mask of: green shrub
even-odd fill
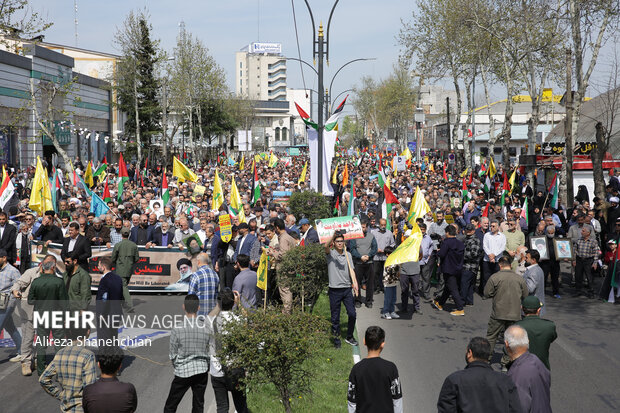
[[[328,284],[327,263],[324,246],[320,244],[307,244],[309,245],[294,247],[282,256],[281,266],[277,273],[278,285],[288,286],[293,294],[301,298],[302,296],[305,302],[312,302]]]
[[[246,375],[242,385],[254,388],[262,384],[269,383],[273,384],[278,392],[286,412],[291,412],[291,399],[310,392],[311,383],[315,373],[311,361],[323,352],[329,342],[329,322],[323,318],[295,309],[289,316],[276,307],[270,307],[265,311],[258,311],[231,321],[225,324],[226,333],[220,336],[222,347],[220,353],[220,360],[230,360],[227,364],[228,368],[245,368]]]
[[[288,205],[292,213],[298,221],[302,218],[307,218],[313,226],[315,220],[325,218],[332,217],[332,211],[328,199],[322,194],[312,191],[305,191],[303,192],[294,192],[290,197]]]

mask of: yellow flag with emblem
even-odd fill
[[[388,256],[385,263],[385,267],[388,267],[392,265],[396,265],[411,261],[415,262],[419,261],[420,255],[420,249],[422,241],[422,234],[417,224],[414,221],[413,226],[411,231],[411,235],[402,242],[401,245]]]
[[[173,176],[176,176],[180,182],[189,181],[193,182],[197,182],[198,177],[195,173],[190,170],[175,156],[173,159]]]
[[[43,167],[39,157],[37,155],[37,163],[34,177],[32,181],[32,186],[29,203],[29,207],[31,210],[37,212],[41,217],[47,210],[53,210],[52,197],[47,173]]]
[[[84,182],[89,186],[87,187],[92,188],[94,185],[92,166],[91,161],[89,161],[86,168],[84,175]]]
[[[427,213],[431,211],[429,206],[425,199],[424,194],[422,194],[419,187],[416,187],[416,191],[412,200],[411,203],[407,218],[407,221],[412,225],[416,225],[416,219],[424,217]]]
[[[241,160],[239,164],[239,170],[243,170],[245,169],[244,154],[242,154],[242,156]]]
[[[298,181],[298,185],[300,185],[302,181],[303,182],[305,183],[306,182],[307,164],[307,160],[306,162],[300,176]]]
[[[260,258],[259,265],[257,272],[257,287],[262,290],[266,291],[267,287],[267,281],[268,263],[269,259],[267,254],[263,252]]]
[[[213,186],[213,191],[212,210],[217,211],[223,203],[224,199],[224,195],[222,189],[221,182],[220,182],[218,170],[216,168],[215,172],[215,176]]]

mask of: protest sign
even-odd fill
[[[220,235],[222,242],[227,243],[231,240],[232,236],[232,229],[230,215],[228,214],[223,214],[219,216]]]
[[[346,216],[322,219],[315,220],[316,228],[319,238],[320,243],[328,242],[336,230],[343,232],[345,240],[363,238],[364,236],[359,218],[356,214],[355,216]]]

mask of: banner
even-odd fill
[[[232,229],[230,215],[228,214],[223,214],[219,216],[220,235],[222,242],[226,243],[230,241],[232,237]]]
[[[337,230],[343,232],[345,240],[357,239],[365,237],[364,236],[358,215],[346,216],[322,219],[315,220],[316,228],[319,238],[320,243],[324,243],[330,240],[333,234]]]
[[[394,168],[398,171],[406,171],[407,169],[406,162],[406,158],[403,156],[396,156],[393,158]]]
[[[180,284],[189,285],[189,276],[180,281],[180,274],[176,265],[181,258],[189,258],[187,253],[175,248],[157,247],[147,248],[139,246],[139,260],[134,269],[129,285],[130,291],[160,291],[164,290],[177,291],[187,291],[187,287],[183,288]],[[36,266],[42,261],[46,254],[53,254],[57,259],[57,269],[61,272],[65,271],[64,263],[61,257],[62,244],[50,244],[47,248],[39,241],[32,241],[32,265]],[[112,255],[113,248],[92,246],[92,255],[89,259],[89,270],[92,280],[92,286],[95,290],[102,275],[97,266],[97,262],[100,257]],[[197,269],[197,261],[193,259],[193,270]]]

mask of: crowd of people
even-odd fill
[[[338,232],[325,244],[334,345],[340,347],[339,307],[344,303],[349,319],[345,342],[357,346],[353,333],[358,308],[373,309],[375,294],[383,293],[384,302],[376,316],[388,320],[425,311],[424,305],[462,317],[478,296],[494,300],[486,339],[472,340],[468,348],[468,361],[488,360],[502,332],[507,350],[501,364],[504,369],[522,355],[523,330],[515,327],[533,308],[535,315],[544,313],[546,299],[560,299],[568,292],[613,303],[620,295],[616,265],[620,235],[620,183],[611,169],[605,198],[592,198],[582,187],[573,205],[564,205],[561,198],[553,202],[546,186],[534,185],[518,172],[498,170],[486,163],[463,171],[437,157],[411,163],[404,171],[392,171],[388,154],[364,153],[335,157],[330,180],[335,194],[328,198],[337,215],[356,214],[360,219],[364,237],[347,241]],[[84,183],[85,167],[79,159],[63,173],[52,210],[34,211],[29,206],[35,169],[10,171],[16,194],[0,214],[0,290],[6,303],[0,311],[0,330],[4,329],[12,336],[19,353],[10,361],[21,362],[23,375],[33,374],[34,360],[32,311],[50,311],[40,307],[47,300],[68,301],[73,310],[86,310],[92,303],[90,270],[93,245],[110,248],[110,257],[98,257],[97,264],[103,276],[94,302],[98,313],[134,312],[129,288],[133,266],[139,259],[138,247],[177,248],[187,256],[176,263],[192,301],[185,301],[186,315],[207,318],[213,324],[213,311],[223,310],[221,300],[230,290],[239,306],[251,311],[264,301],[281,304],[285,313],[292,312],[294,297],[287,285],[279,285],[276,275],[286,252],[300,245],[320,242],[316,230],[306,217],[292,215],[285,200],[293,192],[309,190],[305,169],[307,155],[289,157],[277,163],[251,156],[238,163],[209,161],[187,165],[196,175],[195,182],[178,179],[160,164],[147,169],[129,163],[127,180],[120,188],[118,166],[110,164],[91,186]],[[118,352],[98,358],[102,377],[97,383],[93,357],[80,349],[58,352],[54,361],[45,360],[43,347],[35,364],[43,386],[52,396],[63,397],[63,408],[102,411],[88,405],[98,392],[75,389],[60,393],[49,382],[63,358],[79,361],[89,372],[82,387],[108,385],[118,367]],[[209,356],[218,405],[225,399],[221,392],[235,388],[234,383],[213,374],[214,345],[208,345],[203,354],[191,358],[191,368],[181,368],[183,356],[171,353],[175,374],[165,411],[173,411],[187,388],[204,393]],[[387,267],[384,262],[418,227],[422,234],[419,259]],[[33,242],[62,244],[60,257],[49,255],[34,264],[31,252]],[[417,189],[431,211],[412,221],[407,217]],[[270,255],[267,291],[256,288],[260,255]],[[104,212],[94,213],[91,190],[104,198],[104,187],[111,193]],[[225,243],[220,230],[219,216],[230,215],[232,237]],[[189,340],[198,347],[211,339],[183,331],[174,340]],[[39,336],[87,335],[87,331],[37,331]],[[383,208],[386,186],[398,201],[389,213]],[[548,348],[534,351],[530,334],[530,351],[540,358],[548,371]],[[124,386],[126,405],[135,407],[135,389]],[[376,330],[372,334],[372,351],[379,351],[382,337]],[[234,210],[233,181],[238,189],[242,211]],[[216,172],[222,187],[223,201],[217,203]],[[244,411],[244,399],[234,392],[237,411]],[[63,260],[64,278],[57,277],[57,259]],[[115,330],[100,329],[98,335],[115,337]],[[453,382],[442,389],[442,396],[459,386]],[[540,306],[524,303],[533,295]],[[400,307],[396,304],[398,286],[401,291]],[[195,234],[201,242],[186,242]]]

